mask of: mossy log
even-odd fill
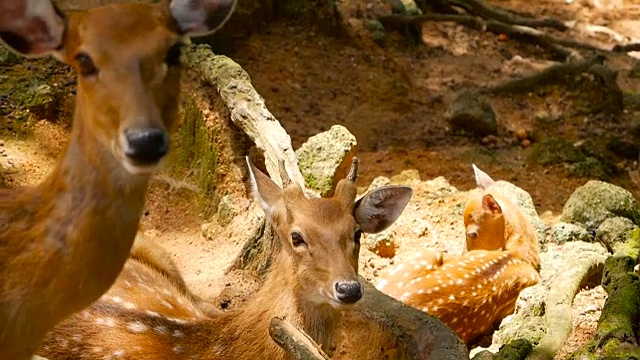
[[[196,72],[204,82],[213,85],[217,90],[229,110],[233,123],[244,131],[264,155],[266,169],[269,175],[277,184],[281,185],[278,169],[278,159],[284,159],[286,168],[292,181],[304,185],[304,179],[298,168],[296,155],[291,144],[291,139],[279,122],[268,110],[263,99],[252,85],[249,76],[242,67],[226,56],[214,54],[208,45],[188,45],[185,49],[181,58],[182,63]]]
[[[329,356],[323,352],[319,346],[305,333],[284,319],[277,318],[273,318],[269,327],[269,333],[274,342],[284,349],[288,353],[291,355],[294,360],[324,360],[329,359]]]
[[[637,328],[640,312],[640,279],[634,271],[634,267],[638,259],[637,249],[640,242],[640,231],[636,230],[630,236],[625,247],[606,261],[602,284],[608,295],[600,317],[594,339],[570,355],[569,359],[635,359],[640,358],[640,350],[637,339]]]

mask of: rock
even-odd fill
[[[392,14],[400,14],[412,16],[422,15],[422,12],[415,2],[416,1],[410,0],[387,0],[387,3],[391,6]]]
[[[224,195],[220,200],[217,210],[216,214],[216,218],[219,224],[224,227],[228,225],[234,218],[237,214],[233,200],[232,196],[228,195]]]
[[[578,241],[591,242],[592,238],[587,230],[581,226],[569,223],[559,222],[555,225],[554,225],[551,231],[551,240],[558,244],[563,244],[570,241]]]
[[[607,218],[619,216],[630,219],[634,219],[638,214],[640,210],[636,201],[632,194],[628,191],[620,187],[604,182],[595,180],[591,180],[584,185],[576,189],[565,204],[561,216],[560,221],[584,226],[588,231],[597,229]]]
[[[22,104],[39,119],[53,119],[58,102],[58,94],[52,87],[46,84],[35,84],[29,88],[22,98]]]
[[[489,102],[482,96],[476,92],[472,91],[464,91],[458,95],[449,107],[446,116],[449,122],[455,127],[471,132],[480,136],[497,135],[498,125],[496,120],[496,116]]]
[[[528,157],[528,161],[541,165],[550,165],[562,163],[575,163],[584,160],[585,157],[583,153],[571,143],[565,139],[557,138],[548,138],[534,144]]]
[[[546,236],[546,231],[545,226],[536,211],[532,198],[528,192],[504,180],[495,181],[499,186],[502,193],[516,205],[520,207],[527,218],[532,224],[536,230],[539,243],[544,243]]]
[[[389,183],[398,185],[415,186],[419,184],[421,180],[420,175],[418,170],[412,169],[407,169],[409,170],[404,170],[400,173],[391,177]]]
[[[371,19],[366,19],[368,20],[364,20],[364,24],[366,27],[370,32],[370,36],[373,41],[377,42],[381,42],[385,39],[386,35],[385,29],[381,23],[377,20]]]
[[[371,183],[367,189],[367,193],[368,192],[378,187],[382,186],[389,185],[391,182],[389,178],[383,176],[379,176],[374,179]]]
[[[599,180],[606,181],[611,179],[611,171],[599,160],[593,157],[586,157],[584,160],[576,163],[570,164],[568,170],[571,175],[578,177],[583,177],[599,179]]]
[[[392,230],[388,230],[380,233],[374,234],[366,234],[365,243],[368,249],[379,256],[385,258],[392,258],[395,256],[397,245],[394,239],[395,234]]]
[[[351,159],[355,151],[357,143],[356,139],[345,127],[338,125],[333,125],[330,130],[316,135],[309,138],[296,152],[299,168],[305,179],[306,186],[319,192],[323,197],[331,195],[334,187],[338,181],[346,176],[351,164]]]
[[[633,231],[638,228],[630,219],[623,217],[611,217],[604,220],[596,230],[596,238],[611,246],[615,252],[616,252],[622,249],[623,245],[628,239]]]

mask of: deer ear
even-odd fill
[[[474,164],[472,164],[472,165],[474,172],[477,185],[482,189],[487,189],[495,183],[495,182],[488,174],[481,170]]]
[[[11,48],[22,55],[31,56],[41,56],[50,54],[61,47],[64,33],[64,19],[62,15],[49,0],[0,0],[0,38]]]
[[[224,25],[233,12],[236,6],[237,0],[172,0],[170,3],[170,12],[172,16],[177,23],[180,30],[188,36],[203,36],[214,32]]]
[[[273,213],[273,209],[276,204],[282,197],[282,189],[265,174],[255,167],[251,162],[247,156],[246,161],[248,166],[252,190],[256,199],[267,216],[271,219]]]
[[[488,213],[490,213],[494,215],[502,214],[502,210],[500,206],[493,196],[489,194],[485,194],[482,199],[482,206],[484,211]]]
[[[354,216],[362,231],[368,233],[377,233],[384,230],[394,223],[404,210],[412,195],[412,188],[404,186],[384,186],[372,190],[356,202],[354,208]]]

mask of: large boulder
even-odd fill
[[[356,139],[345,127],[338,125],[333,125],[330,130],[320,133],[309,138],[296,152],[299,168],[305,179],[306,186],[319,192],[323,197],[331,195],[335,186],[339,180],[345,176],[350,166],[350,160],[355,152],[357,143]]]
[[[563,209],[560,221],[580,225],[590,231],[595,230],[608,218],[619,216],[634,220],[638,216],[639,210],[638,204],[632,194],[628,191],[622,188],[609,183],[595,180],[591,180],[584,185],[576,189],[566,203]]]

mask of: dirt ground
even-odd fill
[[[530,192],[539,213],[547,225],[553,224],[570,194],[589,178],[570,177],[565,167],[558,165],[547,167],[529,164],[526,159],[531,149],[516,144],[488,150],[478,139],[452,132],[443,115],[446,103],[457,90],[472,85],[492,84],[530,72],[548,61],[536,47],[509,40],[501,42],[494,34],[476,32],[452,24],[425,24],[422,31],[424,45],[408,45],[393,34],[385,47],[364,49],[344,40],[291,24],[277,24],[235,45],[229,55],[247,70],[258,92],[265,98],[268,108],[282,123],[297,148],[310,136],[339,124],[346,126],[358,139],[360,160],[359,185],[366,186],[377,176],[394,176],[407,169],[417,169],[422,181],[442,176],[459,190],[468,190],[475,187],[470,164],[475,163],[495,178],[510,181]],[[153,182],[141,231],[167,248],[180,266],[187,282],[198,294],[213,298],[225,287],[221,276],[239,250],[246,235],[257,219],[256,209],[252,207],[245,226],[223,228],[203,216],[183,194],[159,178]],[[58,114],[58,121],[38,121],[30,134],[17,135],[10,121],[0,121],[0,168],[9,187],[37,184],[49,172],[66,139],[72,102],[65,100]],[[495,0],[491,3],[532,15],[549,16],[606,26],[632,40],[640,40],[640,6],[630,1],[550,1]],[[562,359],[593,334],[606,294],[598,287],[580,292],[574,303],[574,331],[558,358]],[[540,110],[568,112],[560,99],[549,98],[544,109],[525,103],[516,112],[509,97],[491,100],[501,127],[501,136],[508,138],[514,129],[531,130],[531,115]],[[638,61],[629,56],[617,56],[608,63],[619,71],[618,84],[626,92],[640,92],[640,83],[628,75]],[[374,279],[389,263],[364,250],[363,265],[365,276]],[[637,195],[640,190],[632,175],[637,172],[637,161],[619,160],[631,175],[612,179]],[[574,142],[585,126],[594,132],[601,124],[570,120],[573,125],[562,135]],[[71,74],[63,71],[57,79],[63,89],[72,89]],[[203,237],[203,228],[214,226],[219,234],[217,240]],[[397,232],[411,234],[415,224],[400,221]],[[450,236],[461,239],[463,229],[452,228]],[[638,114],[626,112],[621,121],[632,121]],[[425,192],[415,192],[414,201],[424,201]],[[529,62],[511,61],[516,54]],[[599,43],[612,42],[606,37],[599,37]],[[461,220],[440,219],[453,224]],[[0,76],[11,72],[0,68]],[[29,70],[28,65],[20,65],[23,71]],[[582,35],[584,41],[595,40]],[[580,36],[578,30],[569,34]]]

